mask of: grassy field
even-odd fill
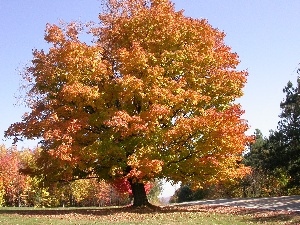
[[[196,206],[177,206],[159,207],[154,209],[144,208],[134,209],[129,207],[117,208],[68,208],[46,209],[22,208],[0,208],[0,225],[47,225],[51,224],[56,225],[71,225],[75,224],[79,225],[106,224],[120,224],[124,225],[135,224],[183,224],[224,225],[262,224],[274,225],[279,224],[300,224],[300,214],[283,211],[274,211],[246,209],[234,207],[212,207],[200,205]]]

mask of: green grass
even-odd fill
[[[280,211],[252,210],[230,207],[209,207],[201,206],[175,206],[152,209],[147,208],[135,209],[126,207],[124,208],[68,208],[46,209],[22,208],[0,208],[0,225],[47,225],[51,224],[56,225],[71,225],[114,224],[128,225],[137,224],[183,224],[224,225],[264,224],[272,225],[281,224],[300,224],[300,214]]]

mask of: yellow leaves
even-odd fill
[[[83,180],[77,180],[73,182],[72,181],[71,188],[72,194],[76,201],[79,202],[88,197],[89,191],[88,186],[90,181],[87,179]]]
[[[118,98],[124,105],[128,104],[132,104],[133,100],[138,98],[142,99],[145,97],[145,93],[143,91],[145,87],[144,86],[144,82],[140,79],[135,76],[129,75],[123,75],[125,76],[121,78],[123,79],[119,79],[115,82],[119,85],[120,90]]]
[[[90,105],[94,105],[93,102],[98,99],[100,95],[98,91],[98,87],[95,86],[93,87],[86,85],[83,84],[77,81],[69,85],[64,85],[64,86],[61,91],[60,96],[61,94],[62,98],[69,102],[76,102],[80,105],[86,105],[88,102]]]
[[[129,156],[127,164],[132,168],[131,171],[125,177],[132,178],[139,180],[147,180],[155,178],[162,170],[162,169],[164,162],[160,160],[154,159],[148,159],[150,158],[144,156],[143,151],[144,150],[140,150],[141,156],[139,156],[136,154]]]
[[[110,172],[109,172],[112,177],[118,177],[123,175],[123,168],[115,165],[111,167]]]
[[[2,206],[5,202],[4,197],[5,195],[5,191],[3,181],[1,177],[0,178],[0,206]]]
[[[139,43],[135,42],[133,42],[129,49],[124,48],[117,50],[120,52],[118,53],[120,62],[122,62],[120,69],[121,73],[125,75],[127,74],[131,74],[132,72],[141,71],[145,70],[148,66],[148,59],[147,52],[141,47]]]
[[[218,111],[215,109],[203,110],[201,115],[191,117],[180,117],[174,120],[174,126],[166,132],[164,139],[168,147],[168,162],[164,162],[170,166],[163,169],[166,170],[172,170],[177,180],[185,180],[190,183],[205,182],[216,182],[221,180],[234,179],[245,175],[247,168],[244,168],[242,164],[238,164],[241,160],[241,156],[250,139],[244,134],[247,129],[247,124],[239,117],[242,113],[238,105],[234,105],[223,111]],[[187,174],[190,176],[183,175]]]

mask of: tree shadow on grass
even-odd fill
[[[24,208],[20,207],[22,208],[10,208],[6,209],[4,208],[0,210],[0,214],[12,214],[28,216],[41,216],[62,215],[75,214],[82,215],[100,215],[98,216],[110,215],[114,214],[121,213],[127,210],[125,207],[115,208],[67,208],[69,207],[63,208]]]
[[[242,207],[222,206],[200,205],[187,206],[169,205],[171,206],[157,207],[134,207],[128,206],[124,207],[90,208],[57,208],[53,209],[49,208],[44,209],[28,208],[10,208],[6,209],[4,208],[0,209],[0,214],[11,214],[23,216],[50,217],[73,217],[73,216],[85,218],[86,217],[95,217],[112,216],[120,214],[161,214],[184,213],[200,213],[207,216],[212,215],[212,213],[232,215],[241,216],[241,220],[246,222],[275,224],[275,222],[280,223],[284,222],[286,224],[300,224],[300,212],[292,211],[275,210],[255,209],[251,209]]]

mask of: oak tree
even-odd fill
[[[94,42],[90,44],[86,43],[80,34],[87,27],[79,23],[71,23],[63,25],[47,25],[45,39],[51,46],[48,51],[34,50],[32,63],[24,72],[24,80],[28,82],[27,103],[31,111],[23,116],[23,121],[12,124],[6,132],[6,136],[14,136],[18,139],[23,138],[36,138],[41,139],[42,154],[49,163],[43,165],[50,173],[44,173],[45,178],[59,176],[65,179],[88,176],[93,174],[103,179],[110,180],[125,178],[130,184],[134,198],[134,206],[148,205],[144,184],[156,178],[165,178],[172,181],[192,184],[198,188],[204,183],[212,183],[243,176],[247,169],[240,163],[242,153],[249,139],[245,134],[247,123],[241,117],[244,110],[234,101],[242,95],[248,72],[238,70],[239,58],[224,42],[225,33],[211,26],[206,19],[196,19],[185,16],[183,11],[176,11],[172,2],[168,0],[107,0],[105,9],[99,14],[99,22],[89,26],[88,31],[94,38]]]

